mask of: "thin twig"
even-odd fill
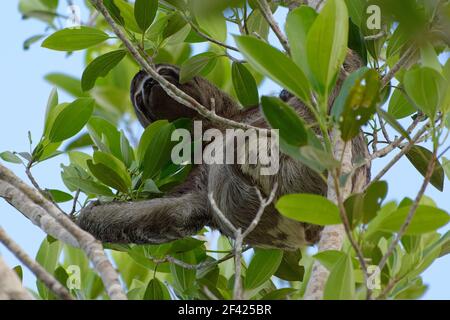
[[[273,15],[270,7],[267,1],[265,0],[258,0],[259,7],[263,16],[268,23],[275,34],[288,55],[290,55],[291,51],[287,37],[284,35],[275,19]]]
[[[382,38],[387,35],[385,31],[382,31],[374,35],[365,36],[364,39],[364,40],[368,41],[377,40]]]
[[[43,282],[58,298],[65,300],[73,300],[73,298],[68,291],[54,276],[49,273],[40,265],[35,261],[24,251],[20,247],[12,238],[10,238],[3,228],[0,227],[0,242],[20,261],[35,275],[37,279]]]
[[[214,199],[214,195],[212,192],[208,194],[209,201],[214,212],[219,218],[233,233],[235,240],[234,246],[235,260],[235,279],[233,293],[233,298],[237,300],[243,299],[243,294],[241,274],[242,244],[246,237],[256,228],[267,206],[274,200],[278,186],[276,182],[268,198],[264,199],[260,193],[259,189],[255,188],[260,202],[260,206],[253,220],[244,232],[242,232],[241,228],[236,228],[225,215],[218,206]]]
[[[389,71],[383,78],[382,81],[382,88],[386,87],[386,86],[394,77],[399,70],[403,67],[409,63],[411,57],[415,54],[416,50],[416,48],[415,47],[411,47],[407,49],[407,50],[400,59]]]
[[[436,161],[437,150],[438,149],[434,148],[433,154],[427,169],[427,173],[420,189],[413,203],[410,208],[409,212],[405,221],[401,227],[394,240],[389,247],[386,253],[382,258],[378,266],[379,270],[383,270],[384,266],[386,265],[387,261],[392,254],[411,223],[412,219],[413,219],[418,207],[421,200],[429,184],[435,167]]]

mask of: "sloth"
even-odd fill
[[[294,250],[317,243],[320,238],[322,227],[293,220],[283,216],[276,210],[274,203],[283,195],[295,193],[327,194],[327,185],[319,175],[301,163],[282,153],[279,158],[279,169],[277,174],[264,176],[260,174],[258,165],[234,164],[208,165],[204,164],[194,166],[186,180],[162,198],[130,202],[93,203],[81,211],[77,221],[80,227],[89,232],[102,242],[113,243],[160,244],[195,235],[206,226],[218,230],[223,234],[232,238],[234,234],[212,207],[207,195],[212,193],[216,204],[226,218],[237,228],[244,230],[251,224],[260,206],[260,199],[256,187],[263,196],[268,196],[272,190],[274,185],[278,186],[273,203],[267,206],[257,226],[243,241],[254,247]],[[226,129],[224,125],[219,125],[201,117],[197,112],[173,100],[155,80],[144,71],[140,71],[134,78],[131,85],[131,98],[137,117],[143,127],[162,119],[172,121],[183,118],[203,121],[203,127],[216,128],[222,131]],[[179,83],[180,69],[175,66],[162,64],[156,66],[157,72],[186,93],[208,108],[213,108],[218,116],[263,128],[269,128],[258,106],[245,110],[230,96],[202,77],[196,77],[185,83]],[[361,67],[361,61],[357,55],[350,51],[329,102],[330,106],[339,92],[346,75]],[[306,123],[313,124],[313,117],[303,103],[284,89],[279,97],[293,108]],[[368,156],[368,148],[362,133],[352,141],[352,157],[354,164],[359,158]],[[367,166],[357,169],[353,179],[367,183],[371,169]]]

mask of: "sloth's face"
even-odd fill
[[[163,88],[150,76],[144,71],[140,71],[134,78],[131,85],[131,99],[137,116],[143,127],[147,127],[151,123],[157,120],[166,120],[173,121],[180,118],[194,118],[197,114],[195,111],[177,102],[167,95]],[[173,66],[167,65],[156,65],[156,71],[170,82],[200,102],[201,94],[198,81],[194,79],[184,84],[179,84],[179,69]]]

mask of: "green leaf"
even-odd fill
[[[45,76],[45,80],[70,94],[75,97],[87,97],[88,95],[87,93],[83,93],[79,79],[60,73],[50,73]]]
[[[450,180],[450,160],[445,157],[442,157],[442,166],[446,175],[449,180]]]
[[[381,86],[378,74],[375,70],[369,69],[364,67],[351,74],[344,83],[341,91],[332,108],[332,115],[339,123],[341,133],[343,141],[348,141],[359,135],[361,126],[367,123],[376,111],[376,106],[380,99],[380,90]]]
[[[395,119],[400,119],[404,118],[413,114],[417,111],[412,104],[408,101],[401,89],[395,89],[393,94],[390,100],[388,109],[388,113],[392,115]]]
[[[175,287],[180,290],[183,294],[187,293],[191,289],[195,282],[196,276],[196,271],[193,269],[187,269],[180,266],[176,264],[170,264],[170,270],[174,280]],[[174,254],[174,258],[178,259],[188,264],[195,264],[196,262],[195,255],[193,251],[189,251],[184,253]]]
[[[48,272],[53,275],[58,263],[59,257],[61,252],[62,246],[60,242],[49,236],[47,236],[43,241],[40,247],[36,256],[36,261]],[[41,298],[45,300],[55,298],[51,292],[41,281],[37,280],[36,284],[38,289],[39,294]]]
[[[19,265],[18,265],[14,267],[13,270],[17,275],[21,282],[23,281],[23,270],[21,266]]]
[[[134,7],[134,13],[135,19],[142,32],[146,31],[155,19],[158,7],[158,0],[136,0]]]
[[[99,151],[94,152],[93,161],[89,160],[87,162],[88,166],[90,170],[100,181],[113,188],[122,192],[127,193],[131,186],[131,179],[129,174],[124,164],[117,158],[110,154]]]
[[[65,192],[59,190],[53,189],[49,189],[47,190],[51,195],[53,200],[57,203],[62,203],[67,202],[73,200],[73,196]]]
[[[126,50],[117,50],[105,54],[98,57],[91,62],[86,68],[83,73],[81,81],[81,86],[83,91],[87,91],[93,88],[97,79],[97,78],[106,76],[126,55]]]
[[[58,99],[59,101],[58,95],[57,88],[53,88],[49,96],[47,104],[45,117],[44,134],[49,132],[49,124],[51,116],[55,109],[58,105]]]
[[[166,287],[163,283],[156,278],[154,278],[150,280],[148,285],[145,291],[144,298],[144,300],[167,300],[170,296],[168,291]]]
[[[378,211],[381,207],[382,201],[386,198],[388,191],[388,186],[387,182],[383,181],[378,181],[370,184],[364,196],[363,215],[363,223],[367,223],[371,221],[376,215]]]
[[[267,21],[261,13],[260,9],[256,9],[252,11],[252,13],[248,16],[247,23],[247,28],[249,32],[249,34],[253,34],[255,33],[259,35],[262,39],[267,39],[269,34],[270,27]]]
[[[276,208],[280,213],[289,218],[302,222],[325,226],[326,225],[333,225],[341,223],[339,212],[339,210],[335,204],[326,198],[322,196],[311,194],[289,194],[291,195],[286,195],[280,198],[276,204]]]
[[[310,69],[315,79],[315,86],[317,91],[323,95],[330,89],[338,74],[347,54],[347,48],[349,24],[349,19],[346,6],[344,0],[328,0],[309,31],[307,38],[307,58]]]
[[[259,104],[259,97],[258,88],[255,80],[253,76],[243,63],[233,62],[232,67],[232,79],[234,88],[237,96],[241,104],[245,107],[250,107],[255,106]]]
[[[133,5],[123,0],[113,0],[115,5],[119,10],[120,11],[120,15],[122,18],[124,22],[125,27],[131,31],[134,32],[138,33],[142,33],[141,29],[137,23],[136,21],[134,12],[135,12]]]
[[[350,255],[343,255],[336,263],[333,267],[328,278],[327,282],[325,286],[324,295],[324,300],[349,300],[354,299],[355,291],[355,285],[354,272]]]
[[[410,224],[405,233],[407,235],[418,235],[434,231],[446,225],[450,220],[449,214],[444,211],[434,207],[422,205],[419,205],[412,219]],[[379,225],[379,229],[390,232],[398,232],[405,221],[410,211],[411,206],[404,206],[389,214]]]
[[[193,78],[198,75],[202,75],[204,76],[208,74],[214,67],[217,61],[217,54],[212,52],[206,52],[192,57],[186,61],[181,65],[180,76],[180,83],[185,83]]]
[[[305,268],[299,265],[299,261],[301,260],[302,256],[301,249],[296,251],[284,251],[283,254],[282,260],[277,270],[274,275],[279,278],[283,280],[290,281],[303,281],[304,271],[305,273]]]
[[[114,197],[114,195],[112,191],[107,187],[101,184],[94,181],[75,177],[66,177],[68,178],[63,178],[64,182],[66,182],[74,186],[78,189],[82,190],[84,193],[89,194],[99,195],[109,197]]]
[[[432,119],[435,119],[437,112],[440,107],[446,87],[446,81],[436,70],[426,67],[413,69],[407,72],[404,77],[404,83],[405,89],[408,95],[421,110]]]
[[[275,249],[270,249],[268,250],[257,250],[252,259],[248,267],[244,283],[244,287],[248,290],[257,288],[263,284],[272,277],[278,268],[282,260],[283,255],[283,251]]]
[[[291,45],[292,57],[295,63],[302,69],[305,74],[309,76],[310,72],[307,57],[307,35],[318,15],[314,9],[308,6],[303,5],[293,10],[288,14],[286,24],[286,33],[288,37],[290,45]]]
[[[95,100],[87,98],[81,98],[76,100],[62,109],[56,117],[50,128],[49,137],[48,137],[51,142],[60,142],[65,140],[73,136],[79,132],[86,124],[91,116],[93,112]]]
[[[5,161],[11,163],[19,164],[23,163],[21,159],[16,155],[13,153],[9,151],[5,151],[5,152],[0,153],[0,158]]]
[[[330,271],[332,270],[339,260],[346,256],[347,255],[343,252],[335,250],[328,250],[326,251],[322,251],[314,255],[313,257],[317,260],[326,268]]]
[[[263,300],[288,300],[289,296],[292,295],[297,292],[297,290],[292,288],[282,288],[280,289],[274,290],[265,295],[260,299]]]
[[[221,12],[214,11],[209,13],[203,12],[200,14],[196,15],[196,19],[200,27],[209,35],[213,38],[221,42],[225,42],[227,37],[227,28],[226,21],[224,17]]]
[[[82,50],[93,46],[105,41],[110,38],[106,33],[98,29],[93,28],[84,26],[76,28],[68,28],[57,31],[45,39],[43,43],[42,42],[42,47],[54,50],[61,51],[73,51]]]
[[[141,137],[138,146],[137,153],[137,157],[140,164],[143,164],[145,154],[151,142],[154,138],[157,132],[169,123],[167,120],[159,120],[150,124],[144,131],[144,132]]]
[[[251,65],[259,72],[267,76],[287,90],[294,94],[306,103],[310,103],[310,86],[308,80],[302,70],[290,59],[284,54],[275,48],[260,40],[249,36],[235,36],[235,40],[240,51]]]
[[[425,177],[428,169],[428,166],[433,156],[431,152],[425,148],[417,145],[412,147],[408,153],[406,153],[406,156],[416,169]],[[430,180],[430,183],[440,191],[443,191],[444,185],[444,171],[440,163],[436,159],[436,162],[434,170]]]
[[[42,34],[40,35],[36,35],[28,38],[24,41],[23,45],[23,49],[25,50],[29,50],[32,44],[33,44],[42,39],[42,38],[46,36]]]
[[[280,130],[280,136],[288,143],[295,146],[302,146],[308,144],[308,138],[304,123],[292,107],[275,97],[267,97],[265,96],[261,98],[262,104],[262,108],[265,118],[272,128]]]

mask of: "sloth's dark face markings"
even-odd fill
[[[139,120],[144,127],[157,120],[166,120],[173,121],[180,118],[193,118],[196,114],[196,112],[177,102],[170,98],[161,86],[149,75],[145,71],[141,71],[133,78],[131,86],[131,99]],[[179,84],[179,70],[169,65],[158,65],[156,71],[170,82],[175,85],[179,86],[183,91],[194,92],[196,84],[194,79],[185,84]]]

